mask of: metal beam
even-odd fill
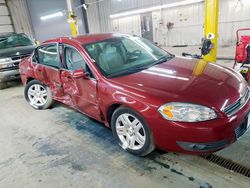
[[[207,38],[209,34],[213,34],[214,36],[211,40],[214,46],[210,53],[204,56],[204,60],[211,62],[216,62],[217,55],[218,41],[218,27],[219,9],[219,0],[206,0],[205,3],[205,19],[204,32],[205,38]]]
[[[85,28],[85,32],[88,33],[89,33],[89,28],[87,16],[87,12],[85,8],[82,6],[83,18]],[[86,6],[85,0],[81,0],[81,4],[84,5],[85,4]]]

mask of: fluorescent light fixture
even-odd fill
[[[158,6],[151,7],[147,8],[140,9],[129,11],[124,12],[115,14],[111,14],[110,17],[111,18],[115,18],[127,16],[149,12],[157,10],[166,8],[170,8],[180,6],[193,4],[197,3],[204,2],[204,0],[183,0],[185,1],[175,2],[177,3],[166,4]]]
[[[43,21],[53,18],[58,17],[62,17],[63,16],[63,12],[59,11],[59,12],[54,13],[43,16],[42,16],[39,18]]]

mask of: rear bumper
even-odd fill
[[[4,82],[9,81],[20,79],[20,76],[19,69],[14,69],[16,70],[11,70],[0,72],[0,82]]]
[[[148,113],[144,116],[151,129],[153,133],[156,145],[162,150],[180,152],[200,154],[211,153],[226,147],[234,142],[247,131],[247,122],[248,114],[250,111],[250,101],[248,101],[237,113],[230,117],[223,117],[213,120],[203,122],[195,123],[190,123],[174,122],[168,121],[162,118],[157,112],[152,115],[152,111]]]

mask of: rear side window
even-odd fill
[[[81,56],[79,52],[74,49],[70,47],[65,47],[65,62],[68,69],[68,70],[72,70],[73,72],[73,70],[84,69],[86,72],[86,63],[82,56]]]
[[[58,49],[57,44],[50,44],[48,45],[39,47],[37,50],[37,57],[39,64],[41,64],[49,66],[56,68],[60,68],[61,66],[61,64],[58,53]]]

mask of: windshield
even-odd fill
[[[150,67],[156,64],[164,62],[173,56],[157,47],[149,41],[145,39],[138,37],[130,37],[118,37],[85,45],[85,49],[97,65],[103,74],[108,77],[114,77],[134,73]]]
[[[34,43],[24,34],[13,34],[5,36],[0,36],[0,49],[2,49],[14,47],[25,46],[34,45]]]

